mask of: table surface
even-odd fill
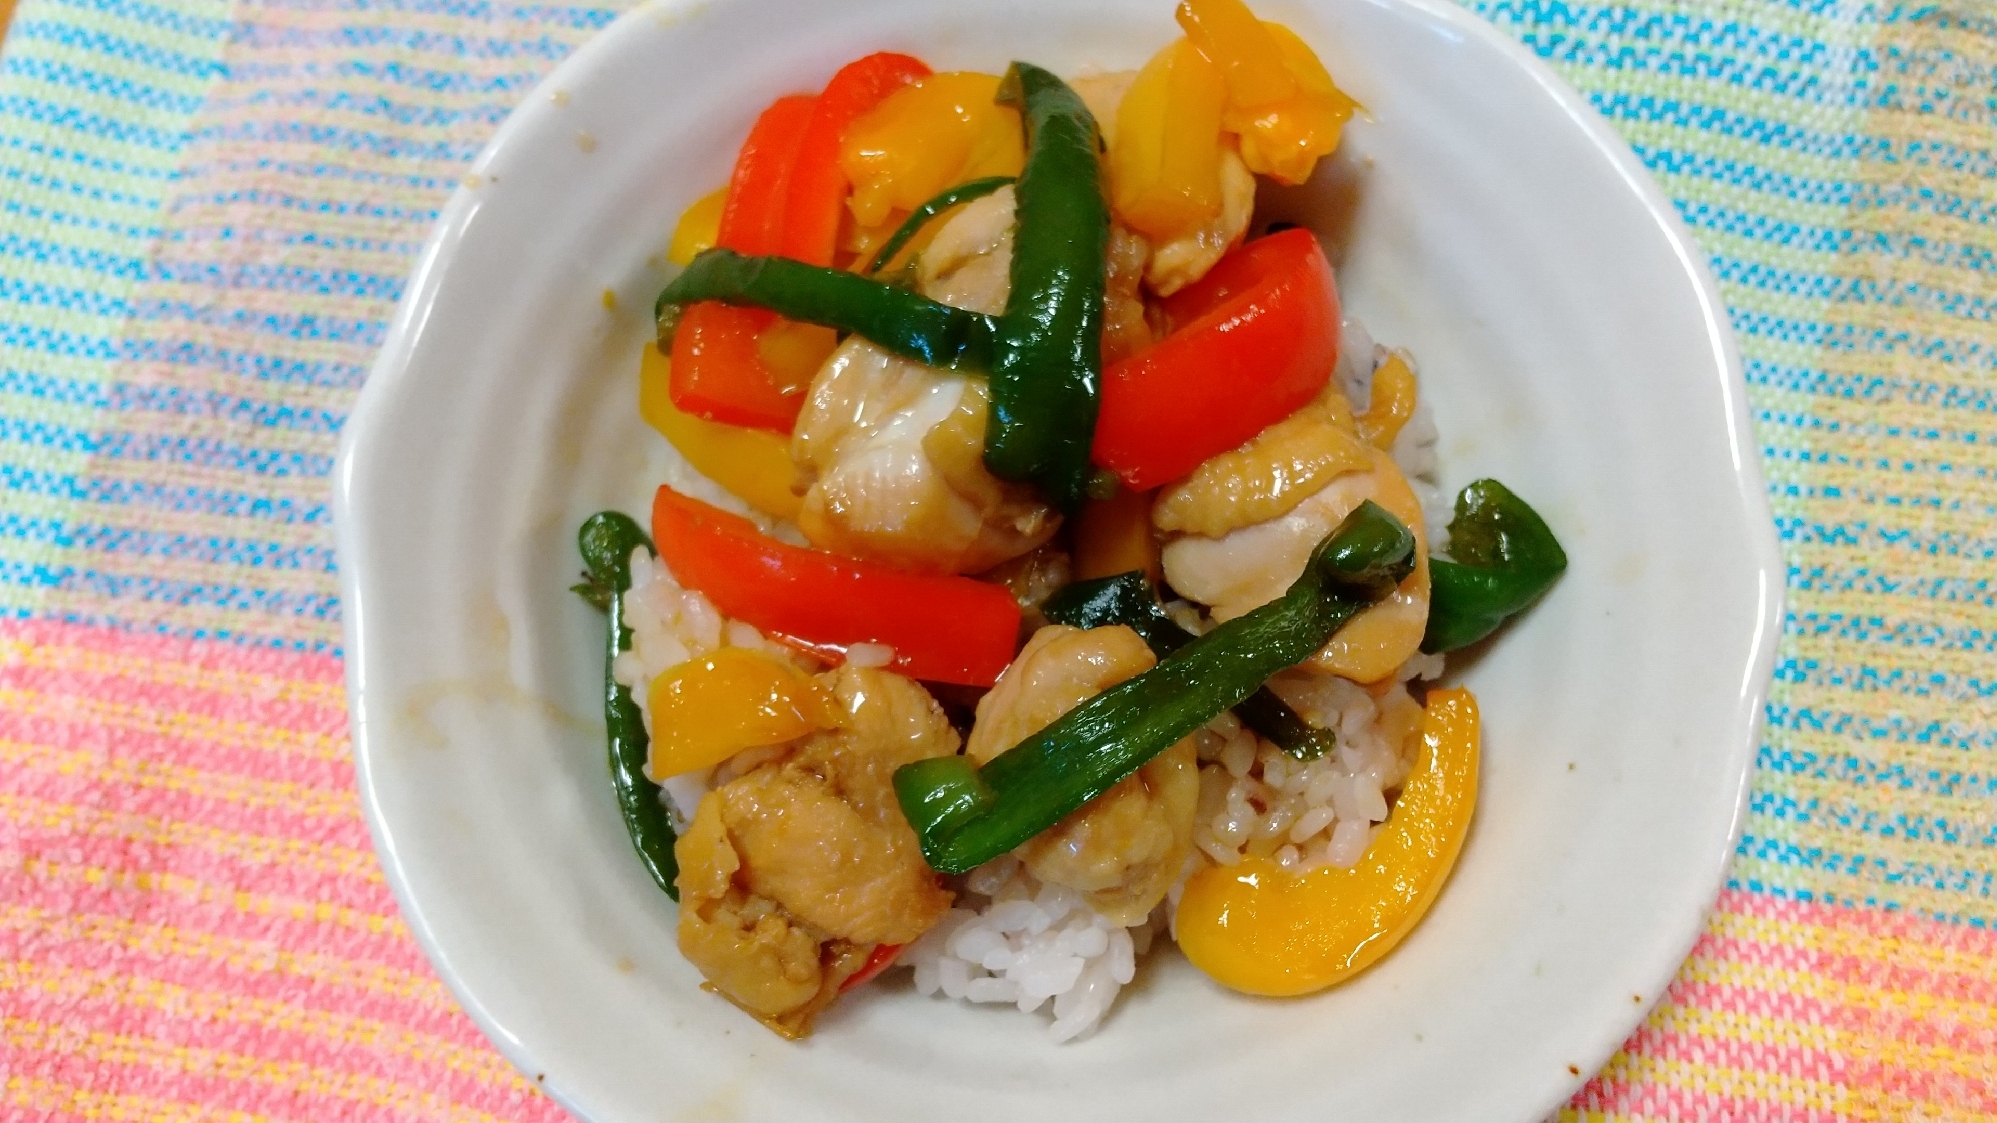
[[[439,983],[398,919],[359,815],[348,750],[327,483],[338,434],[435,214],[484,140],[541,75],[630,4],[284,0],[0,0],[11,27],[0,63],[0,760],[0,1116],[42,1119],[553,1120],[563,1116],[481,1038]],[[1575,84],[1653,170],[1708,254],[1739,333],[1775,518],[1789,564],[1790,603],[1744,839],[1702,940],[1648,1020],[1561,1115],[1584,1120],[1997,1120],[1997,597],[1997,457],[1997,13],[1981,0],[1865,5],[1812,0],[1467,0]]]

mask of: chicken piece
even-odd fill
[[[1190,736],[1171,747],[1136,772],[1015,851],[1039,879],[1078,890],[1095,910],[1125,926],[1140,922],[1163,898],[1189,856],[1199,788],[1195,742]],[[1152,667],[1156,658],[1132,629],[1118,626],[1085,630],[1052,625],[1038,631],[977,707],[977,721],[966,744],[966,754],[982,764],[1036,733],[1085,700]]]
[[[1102,362],[1106,366],[1150,346],[1155,340],[1141,291],[1151,252],[1144,236],[1113,223],[1107,252]]]
[[[1114,145],[1117,114],[1120,104],[1139,73],[1135,69],[1084,76],[1070,80],[1068,85],[1082,100],[1096,121],[1106,148]]]
[[[1181,595],[1208,606],[1216,620],[1233,619],[1282,595],[1300,573],[1316,545],[1364,500],[1373,500],[1410,527],[1418,542],[1416,568],[1387,599],[1365,610],[1342,628],[1306,665],[1365,684],[1382,680],[1417,651],[1426,625],[1430,597],[1426,533],[1421,505],[1393,459],[1384,451],[1368,448],[1369,469],[1338,476],[1282,516],[1229,531],[1217,537],[1186,535],[1167,542],[1160,556],[1168,583]]]
[[[905,764],[956,753],[961,740],[942,709],[923,686],[906,677],[883,669],[845,666],[817,677],[831,690],[845,716],[839,728],[821,731],[800,740],[785,766],[816,775],[896,841],[899,852],[920,858],[914,833],[903,816],[892,785],[892,773]]]
[[[1369,445],[1356,433],[1349,403],[1337,385],[1328,385],[1318,397],[1289,417],[1270,426],[1239,448],[1204,461],[1188,478],[1163,490],[1153,506],[1152,522],[1160,531],[1218,538],[1234,530],[1284,516],[1338,476],[1372,467]]]
[[[926,864],[894,797],[891,774],[904,763],[956,753],[958,739],[939,706],[913,681],[878,669],[844,668],[819,677],[840,701],[843,725],[802,738],[782,757],[771,759],[707,793],[674,850],[680,865],[679,948],[716,989],[787,1037],[807,1034],[812,1019],[879,944],[904,944],[918,937],[945,914],[952,898]]]
[[[982,383],[898,357],[856,336],[842,344],[816,375],[793,433],[791,455],[809,485],[796,523],[812,544],[837,553],[882,561],[917,572],[977,573],[1035,549],[1053,536],[1061,520],[1025,485],[996,479],[984,466],[982,456],[988,398]],[[996,312],[1005,304],[1011,237],[1011,192],[1004,190],[970,204],[946,225],[922,256],[920,270],[926,295],[970,310]]]
[[[1009,290],[1009,274],[1014,232],[1015,196],[1010,185],[964,206],[921,253],[916,273],[926,295],[945,303],[993,315],[1002,313]],[[1107,254],[1103,362],[1107,364],[1150,345],[1154,339],[1140,292],[1150,255],[1149,243],[1138,233],[1113,224]]]
[[[677,882],[681,897],[678,942],[683,955],[721,992],[758,1017],[777,1018],[804,1007],[817,996],[823,985],[822,934],[801,926],[773,901],[752,895],[735,882],[742,864],[724,825],[720,801],[709,795],[699,806],[691,824],[674,846],[680,869]]]
[[[982,454],[987,399],[983,385],[900,358],[856,336],[845,341],[817,376],[792,438],[792,457],[811,484],[796,519],[800,530],[815,546],[850,556],[880,560],[915,572],[964,573],[981,571],[1036,548],[1053,536],[1061,520],[1024,485],[996,479],[983,467]]]
[[[1256,189],[1255,177],[1231,145],[1223,150],[1220,164],[1221,210],[1208,224],[1198,230],[1153,247],[1151,260],[1146,272],[1146,279],[1152,291],[1161,296],[1167,296],[1199,280],[1245,235],[1254,209]]]
[[[972,311],[995,315],[1002,312],[1009,294],[1009,272],[1013,246],[1015,201],[1013,187],[1007,186],[964,205],[940,230],[918,257],[917,279],[926,297]]]

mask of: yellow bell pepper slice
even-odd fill
[[[655,781],[716,765],[745,749],[780,744],[839,724],[841,712],[831,692],[804,673],[772,656],[741,648],[722,648],[703,658],[692,659],[658,676],[650,686],[649,703],[653,735],[647,769]]]
[[[1272,23],[1266,25],[1275,41],[1282,64],[1297,81],[1299,91],[1292,99],[1258,107],[1230,107],[1224,117],[1224,125],[1239,136],[1241,156],[1250,170],[1293,186],[1308,180],[1318,160],[1336,150],[1345,126],[1358,104],[1337,87],[1313,51],[1288,28]]]
[[[1112,576],[1143,569],[1155,584],[1162,579],[1160,550],[1152,528],[1151,507],[1155,492],[1120,488],[1108,499],[1086,501],[1072,524],[1072,577],[1079,581]]]
[[[1175,11],[1175,18],[1195,47],[1225,73],[1230,104],[1242,109],[1284,102],[1297,94],[1297,81],[1282,63],[1267,24],[1257,18],[1242,0],[1184,0]]]
[[[1248,857],[1236,865],[1207,867],[1190,878],[1174,919],[1179,947],[1194,964],[1221,984],[1255,995],[1288,996],[1310,993],[1351,977],[1377,961],[1411,931],[1437,897],[1461,849],[1475,808],[1479,758],[1480,724],[1476,699],[1466,689],[1435,690],[1429,694],[1418,759],[1381,831],[1359,863],[1350,869],[1323,867],[1293,876],[1269,859]]]
[[[787,394],[806,390],[825,361],[838,346],[838,335],[834,329],[812,324],[779,319],[757,337],[758,354],[763,363],[776,376],[778,388]]]
[[[674,264],[684,267],[699,253],[714,246],[718,238],[718,229],[728,190],[724,186],[700,198],[684,212],[677,223],[668,248],[667,258]]]
[[[1312,49],[1282,24],[1257,20],[1241,0],[1184,0],[1176,14],[1190,41],[1225,74],[1229,93],[1222,126],[1239,137],[1240,154],[1251,171],[1294,186],[1308,179],[1318,159],[1334,151],[1357,103],[1339,90]]]
[[[900,88],[847,127],[841,143],[840,165],[854,188],[847,205],[861,227],[883,226],[892,211],[910,212],[951,186],[973,178],[1019,174],[1024,162],[1023,138],[1018,110],[994,103],[1000,77],[966,71],[930,75]]]
[[[792,489],[797,477],[787,438],[769,431],[726,425],[684,413],[675,407],[670,396],[670,360],[656,345],[646,345],[641,363],[639,404],[641,417],[671,443],[693,468],[764,513],[793,521],[802,505],[801,497]]]
[[[1126,225],[1160,241],[1170,241],[1204,227],[1221,209],[1220,165],[1222,156],[1221,119],[1229,88],[1219,69],[1183,38],[1162,49],[1136,76],[1118,107],[1108,166],[1112,209]]]
[[[1354,418],[1360,437],[1380,450],[1390,450],[1403,427],[1413,414],[1417,403],[1417,384],[1412,369],[1403,355],[1395,351],[1374,373],[1368,406],[1365,412]]]

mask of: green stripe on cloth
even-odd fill
[[[0,66],[0,332],[0,603],[0,614],[22,615],[39,609],[72,562],[66,540],[83,467],[94,446],[134,292],[145,274],[145,254],[156,238],[195,113],[219,76],[231,5],[227,0],[188,0],[167,5],[56,0],[25,0],[14,14]]]

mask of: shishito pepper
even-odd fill
[[[605,666],[604,701],[610,772],[621,813],[637,854],[654,881],[676,902],[679,898],[675,882],[679,871],[674,849],[676,836],[660,796],[660,787],[646,775],[649,741],[641,712],[627,688],[617,682],[610,669],[618,654],[630,648],[631,631],[624,623],[624,597],[631,585],[629,561],[637,548],[652,549],[652,544],[634,520],[618,512],[602,512],[586,520],[578,532],[578,546],[586,567],[584,580],[574,591],[608,615],[608,639]]]
[[[1431,653],[1451,651],[1483,639],[1509,618],[1534,604],[1564,572],[1568,559],[1551,530],[1537,512],[1495,479],[1483,479],[1466,486],[1458,495],[1449,529],[1452,560],[1430,558],[1430,610],[1421,650]]]
[[[1042,605],[1042,613],[1052,622],[1082,628],[1122,625],[1133,629],[1161,659],[1198,638],[1174,622],[1159,605],[1151,580],[1140,570],[1107,578],[1077,581],[1058,591]],[[1316,760],[1336,746],[1334,731],[1312,727],[1266,685],[1233,708],[1240,720],[1298,760]]]
[[[1020,107],[1028,154],[1015,188],[1017,225],[1010,268],[1010,289],[990,373],[991,402],[984,453],[985,465],[999,478],[1034,481],[1057,507],[1072,513],[1085,500],[1094,471],[1089,457],[1101,390],[1101,355],[1110,217],[1101,182],[1099,130],[1082,99],[1055,75],[1030,63],[1014,62],[1000,89],[1000,100]]]
[[[1053,825],[1222,712],[1243,703],[1272,675],[1310,657],[1349,619],[1394,588],[1414,565],[1415,538],[1405,525],[1369,501],[1355,510],[1321,543],[1287,594],[1219,627],[1168,655],[1151,669],[1092,698],[980,768],[965,756],[941,757],[904,766],[893,776],[897,797],[931,867],[946,873],[962,873],[1013,849]]]
[[[657,312],[662,324],[668,323],[676,307],[696,301],[772,310],[782,316],[857,334],[895,354],[941,369],[978,371],[990,368],[1000,323],[993,317],[961,309],[847,271],[813,266],[779,257],[741,255],[725,248],[704,252],[660,293]]]

